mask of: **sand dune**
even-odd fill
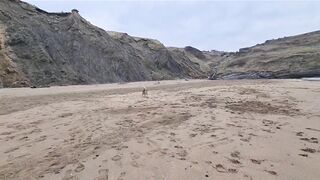
[[[320,108],[320,82],[293,80],[254,80],[232,81],[180,80],[178,81],[144,82],[123,84],[55,87],[39,89],[0,89],[0,179],[96,179],[128,179],[132,180],[151,179],[193,179],[276,179],[287,180],[300,179],[317,180],[320,176]],[[142,97],[141,91],[144,86],[150,91],[148,97]]]

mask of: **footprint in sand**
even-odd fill
[[[214,168],[219,172],[223,173],[227,172],[225,167],[221,164],[216,164]]]
[[[59,118],[63,118],[68,117],[73,115],[73,113],[63,113],[58,116]]]
[[[123,158],[119,155],[116,155],[111,158],[113,161],[118,161],[122,159]]]
[[[246,142],[250,142],[251,138],[251,136],[250,136],[246,138],[240,138],[241,141]]]
[[[98,177],[94,178],[94,180],[108,180],[109,169],[101,169],[98,171],[99,175]]]
[[[4,153],[6,153],[4,154],[10,153],[19,149],[19,147],[14,147],[12,148],[7,149]]]
[[[141,158],[140,157],[140,155],[135,153],[131,153],[131,159],[134,160]]]
[[[6,132],[0,133],[0,135],[10,135],[15,132],[13,131],[9,132]]]
[[[237,158],[239,159],[240,157],[240,152],[239,151],[235,151],[230,154],[232,156],[230,157]]]
[[[308,157],[308,154],[298,154],[303,157]]]
[[[266,172],[272,175],[276,176],[277,174],[278,173],[274,171],[264,170]]]
[[[233,168],[229,168],[228,171],[230,173],[237,173],[238,171],[238,170]]]
[[[260,164],[264,161],[266,160],[262,160],[250,159],[252,163],[256,164]]]
[[[216,151],[212,151],[213,154],[220,154]]]
[[[206,164],[212,164],[212,161],[205,161]]]
[[[176,145],[175,144],[174,148],[180,149],[184,148],[182,146]]]
[[[214,168],[219,172],[222,173],[236,173],[239,171],[237,169],[231,168],[228,169],[226,168],[221,164],[216,164]]]
[[[311,128],[305,128],[308,130],[313,131],[320,132],[320,130],[319,129]]]
[[[161,154],[161,156],[167,155],[169,150],[170,149],[165,148],[161,148],[159,151]]]
[[[28,136],[24,136],[19,139],[17,140],[24,141],[28,141],[29,139],[28,140],[29,137]]]
[[[318,139],[314,137],[310,137],[312,138],[300,138],[300,140],[306,141],[310,143],[314,143],[317,144],[318,143]]]
[[[302,132],[298,132],[297,131],[296,136],[303,136],[304,133]]]
[[[305,148],[301,149],[302,151],[310,153],[315,153],[317,151],[315,149],[309,148]]]
[[[34,141],[39,142],[46,140],[48,138],[46,137],[48,136],[44,135],[42,136],[41,136]]]
[[[178,159],[182,160],[186,160],[186,158],[188,154],[189,153],[185,150],[179,150],[176,154],[179,158]]]
[[[112,146],[113,149],[120,151],[123,149],[127,149],[129,147],[125,145],[119,145],[117,146]]]
[[[137,168],[140,167],[137,161],[131,161],[131,164],[132,166]]]
[[[239,160],[235,159],[228,159],[231,163],[236,164],[241,164],[241,162]]]
[[[75,169],[74,171],[76,172],[80,172],[84,170],[85,168],[85,166],[81,163],[79,163]]]
[[[62,180],[78,180],[78,177],[73,173],[74,172],[70,169],[66,171],[64,177],[63,176]]]
[[[242,176],[251,180],[252,180],[254,179],[250,176],[246,174],[245,174]]]
[[[126,172],[121,172],[120,175],[117,180],[123,180],[123,178],[126,174]]]

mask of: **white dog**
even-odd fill
[[[148,95],[148,91],[146,87],[143,87],[142,94],[142,96],[147,96]]]

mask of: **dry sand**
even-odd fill
[[[319,180],[320,173],[320,82],[296,80],[254,80],[232,81],[209,81],[203,80],[147,82],[121,84],[55,87],[39,89],[24,88],[20,89],[0,89],[0,179],[96,179],[160,180],[201,179],[244,179]],[[149,97],[142,97],[141,92],[143,85],[149,89]]]

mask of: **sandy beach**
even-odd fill
[[[320,176],[320,82],[297,80],[245,80],[223,81],[193,80],[176,80],[174,81],[143,82],[120,84],[92,85],[39,88],[0,89],[0,179],[10,179],[91,180],[142,180],[219,179],[237,180],[241,179],[264,180],[274,179],[289,180],[318,180]],[[143,97],[141,93],[143,87],[148,88],[148,97]]]

